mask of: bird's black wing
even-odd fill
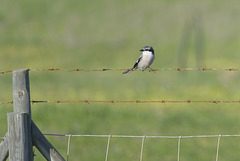
[[[137,69],[138,67],[138,65],[141,60],[143,56],[143,53],[139,58],[134,65],[132,69]]]
[[[127,74],[138,68],[138,65],[141,60],[143,56],[144,55],[141,55],[134,65],[132,69],[131,67],[131,69],[124,72],[123,73],[123,74]]]

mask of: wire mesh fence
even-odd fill
[[[111,152],[111,143],[112,139],[117,138],[134,138],[141,139],[141,143],[139,149],[139,153],[138,160],[143,161],[144,151],[145,145],[145,141],[148,139],[155,139],[153,138],[160,139],[175,139],[176,141],[177,146],[176,155],[176,160],[179,161],[181,160],[181,156],[182,154],[181,149],[184,145],[182,142],[183,139],[200,138],[217,138],[216,142],[215,159],[217,161],[219,160],[220,150],[220,145],[222,138],[229,137],[240,137],[240,135],[199,135],[179,136],[149,136],[145,135],[141,136],[127,135],[85,135],[61,134],[45,134],[45,136],[62,137],[66,137],[68,141],[67,142],[67,149],[66,156],[67,154],[67,159],[68,161],[71,157],[71,145],[73,141],[72,140],[73,137],[81,137],[100,138],[106,138],[105,155],[105,161],[108,161],[109,155]]]

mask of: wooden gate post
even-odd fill
[[[47,161],[66,161],[60,154],[41,132],[32,120],[31,117],[31,107],[29,77],[29,69],[19,69],[13,71],[13,101],[14,109],[12,113],[8,113],[8,131],[4,139],[0,144],[0,161],[6,161],[8,156],[10,161],[33,161],[34,159],[33,149],[32,148],[33,144],[40,151]]]
[[[32,143],[31,136],[31,128],[29,128],[29,117],[30,115],[26,113],[19,113],[11,112],[13,113],[8,113],[8,137],[9,157],[9,161],[33,161]]]
[[[33,161],[32,137],[31,134],[31,103],[30,98],[29,77],[29,70],[27,69],[21,69],[17,70],[13,70],[13,103],[14,109],[12,113],[8,113],[8,136],[9,156],[9,161]]]

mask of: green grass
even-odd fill
[[[202,18],[202,23],[204,48],[203,67],[230,68],[239,68],[239,14],[239,2],[234,0],[228,1],[192,1],[188,0],[180,1],[125,1],[112,1],[108,0],[100,1],[44,1],[32,1],[24,0],[14,2],[3,0],[0,7],[0,71],[22,68],[60,68],[71,69],[75,68],[92,69],[113,68],[130,68],[140,55],[139,49],[146,45],[152,45],[156,53],[156,59],[151,68],[163,68],[180,67],[184,64],[179,64],[179,49],[181,37],[186,22],[192,22],[192,17]],[[141,104],[68,103],[64,104],[32,104],[32,118],[43,133],[78,134],[161,135],[192,135],[239,134],[240,130],[239,104],[207,104],[201,103],[179,104]],[[149,100],[239,100],[239,72],[193,71],[184,71],[134,72],[126,76],[122,75],[120,71],[100,72],[30,72],[31,94],[32,100]],[[71,141],[70,154],[70,160],[104,160],[107,143],[107,138],[72,137]],[[214,160],[216,154],[217,138],[194,138],[181,140],[181,160]],[[144,150],[143,160],[163,160],[168,161],[177,160],[177,139],[146,139]],[[109,151],[109,160],[139,160],[141,144],[141,138],[112,138]],[[220,151],[220,160],[238,160],[239,137],[221,138]],[[12,101],[12,85],[11,74],[0,75],[0,102]],[[189,32],[190,44],[187,48],[186,67],[197,67],[198,61],[195,52],[196,46],[195,42],[196,28],[192,27]],[[0,105],[0,136],[4,136],[7,130],[7,113],[12,111],[12,105]],[[66,159],[67,145],[67,137],[52,137],[48,136],[48,138]],[[36,161],[44,159],[36,148]]]

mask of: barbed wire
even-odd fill
[[[132,70],[130,69],[112,69],[108,68],[96,69],[83,69],[79,68],[69,69],[49,68],[47,69],[30,69],[30,68],[27,70],[32,71],[53,71],[58,72],[56,71],[73,72],[96,72],[113,71],[123,71]],[[155,69],[151,69],[153,72],[158,71],[240,71],[240,68],[207,68],[203,67],[205,68],[169,68]],[[15,70],[7,70],[5,71],[1,71],[0,74],[4,74],[13,72]],[[137,69],[133,71],[142,71],[139,69]]]
[[[0,105],[7,104],[13,104],[13,101],[8,101],[10,102],[1,102]]]
[[[155,103],[165,104],[168,103],[211,103],[215,104],[222,103],[239,103],[240,105],[240,100],[199,100],[199,101],[187,99],[188,100],[167,100],[164,99],[160,100],[153,101],[133,100],[127,100],[123,101],[119,100],[77,100],[73,101],[63,100],[52,101],[42,100],[38,101],[34,100],[31,101],[32,104],[39,103],[88,103],[86,104],[95,103],[113,103],[111,104],[120,103]],[[13,104],[13,101],[10,101],[6,102],[0,102],[0,105],[7,104]]]

